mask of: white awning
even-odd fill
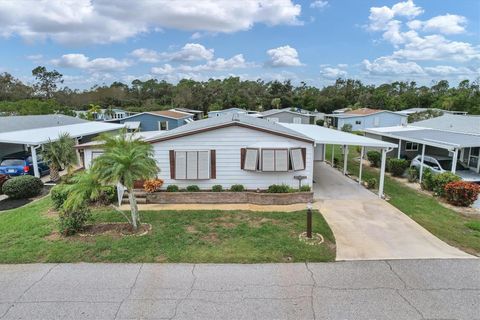
[[[68,133],[72,138],[76,138],[111,131],[118,130],[124,127],[124,125],[99,122],[86,122],[88,123],[83,123],[60,126],[41,128],[0,133],[0,142],[5,143],[32,145],[38,145],[47,143],[50,141],[54,141],[58,140],[59,136],[64,133]]]
[[[126,121],[125,123],[124,121],[125,128],[128,129],[133,130],[137,130],[140,126],[141,122],[139,121]]]
[[[362,136],[345,132],[327,128],[318,125],[302,124],[279,123],[279,124],[315,140],[316,143],[321,144],[349,145],[370,147],[383,148],[394,148],[398,146],[391,143]]]

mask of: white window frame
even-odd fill
[[[211,179],[211,154],[210,150],[175,150],[175,180],[206,180]],[[207,157],[206,164],[206,177],[199,177],[199,158],[200,160],[199,153],[206,153]],[[192,171],[189,175],[189,156],[193,156],[194,152],[196,159],[195,163],[196,167],[193,175]],[[185,168],[180,168],[178,162],[177,157],[179,153],[185,154]],[[183,174],[181,175],[178,174],[180,169]]]
[[[168,120],[164,120],[162,121],[158,121],[158,127],[159,131],[168,131],[169,129],[169,124]],[[166,123],[166,129],[162,129],[161,126],[162,123]]]
[[[261,171],[264,172],[288,172],[289,170],[289,159],[290,161],[289,154],[289,149],[287,148],[262,148],[261,151]],[[277,170],[276,155],[277,150],[278,151],[286,151],[286,170]],[[273,151],[273,170],[264,170],[264,151]]]
[[[290,151],[290,163],[291,161],[293,171],[298,171],[305,170],[305,161],[304,156],[302,150],[302,148],[291,148]],[[295,157],[294,156],[294,152],[300,152],[300,167],[297,167],[295,161],[294,162]]]
[[[257,148],[246,148],[245,155],[244,163],[243,166],[243,170],[250,171],[257,171],[259,166],[260,150]],[[255,152],[255,163],[254,168],[251,168],[247,167],[247,160],[249,152]]]
[[[302,118],[300,117],[294,117],[293,119],[293,123],[296,124],[302,124]]]
[[[418,147],[419,147],[418,143],[406,141],[405,144],[405,151],[418,151]],[[409,148],[408,149],[408,144],[411,144],[411,147]]]

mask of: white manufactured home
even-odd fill
[[[231,114],[194,122],[170,131],[147,135],[144,140],[153,145],[154,155],[160,169],[158,177],[164,180],[164,187],[174,184],[182,188],[191,185],[196,185],[203,189],[210,189],[215,185],[221,185],[225,188],[229,188],[235,184],[241,184],[249,190],[266,189],[273,184],[285,184],[298,189],[299,181],[294,177],[303,175],[302,185],[312,186],[313,174],[314,140],[284,126],[246,115],[236,114]],[[84,149],[85,167],[89,167],[92,160],[102,152],[98,145],[92,144],[86,144],[80,147]]]

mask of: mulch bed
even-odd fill
[[[142,236],[147,234],[151,231],[152,227],[150,224],[144,223],[141,224],[135,232],[132,226],[128,223],[98,223],[100,224],[86,225],[82,231],[78,233],[79,236],[84,237],[94,236],[101,235],[108,235],[116,237],[129,236]]]
[[[1,201],[0,202],[0,212],[6,210],[15,209],[23,206],[34,201],[43,197],[49,194],[49,190],[53,187],[45,184],[41,192],[38,196],[32,198],[24,199],[13,199],[7,198]]]

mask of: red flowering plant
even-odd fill
[[[478,196],[480,193],[480,185],[468,182],[462,181],[449,182],[451,183],[446,184],[445,189],[445,197],[449,203],[458,206],[468,207],[476,201]]]
[[[154,179],[146,180],[143,185],[144,189],[147,193],[152,193],[159,190],[163,184],[165,182],[161,179],[158,178]]]

